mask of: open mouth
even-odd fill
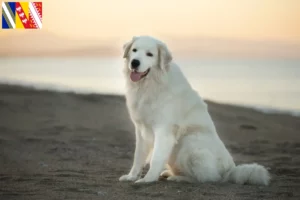
[[[132,70],[130,74],[130,77],[133,82],[136,82],[147,76],[150,70],[150,68],[144,72],[137,72],[136,70]]]

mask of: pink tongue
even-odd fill
[[[133,82],[135,82],[139,81],[142,77],[142,73],[135,72],[131,72],[130,77]]]

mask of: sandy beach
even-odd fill
[[[232,154],[237,164],[257,162],[269,168],[272,176],[271,184],[267,186],[238,185],[229,183],[203,184],[172,183],[164,180],[154,183],[141,185],[119,182],[118,178],[130,170],[134,149],[134,129],[128,115],[123,96],[103,95],[92,94],[88,95],[37,90],[16,86],[2,85],[0,87],[0,200],[21,199],[36,200],[49,199],[97,199],[120,200],[149,199],[165,200],[194,199],[246,199],[250,200],[259,199],[300,199],[300,118],[281,114],[266,114],[247,108],[219,104],[208,101],[209,110],[215,123],[220,136]]]

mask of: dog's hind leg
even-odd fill
[[[217,160],[213,154],[207,149],[197,149],[190,155],[189,159],[190,169],[191,175],[197,179],[197,181],[202,182],[216,182],[221,180],[221,176],[219,173],[217,166]]]
[[[162,177],[168,178],[166,177],[168,177],[176,175],[175,174],[173,170],[168,163],[166,166],[166,169],[159,175]]]

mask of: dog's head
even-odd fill
[[[131,41],[126,43],[123,47],[124,53],[123,57],[127,60],[127,66],[130,71],[130,77],[133,82],[137,82],[141,80],[146,77],[151,75],[152,71],[163,70],[168,70],[169,64],[172,60],[172,56],[168,49],[166,45],[160,41],[154,38],[147,36],[142,36],[138,37],[133,37]]]

